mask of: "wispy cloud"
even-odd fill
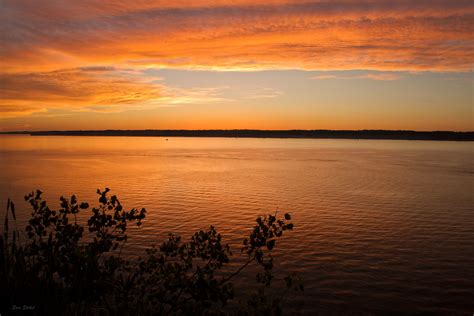
[[[321,74],[323,75],[319,75],[311,76],[310,79],[316,80],[320,80],[335,79],[339,77],[335,75],[331,75]]]
[[[392,81],[401,79],[404,77],[400,73],[392,72],[370,72],[362,74],[349,74],[345,73],[335,74],[320,74],[310,77],[310,79],[317,80],[340,79],[367,79],[381,81]]]
[[[73,112],[117,113],[132,109],[143,109],[153,107],[165,107],[195,104],[194,105],[233,101],[223,96],[223,92],[230,87],[224,86],[209,88],[182,88],[164,85],[161,81],[162,78],[155,76],[143,76],[143,72],[104,66],[90,66],[49,72],[0,75],[0,118],[8,118],[41,113],[48,116],[48,109],[58,109]]]
[[[369,73],[364,76],[360,76],[360,78],[365,78],[374,80],[389,81],[398,80],[402,78],[402,76],[398,74],[394,73]]]
[[[54,108],[74,110],[90,110],[99,109],[103,111],[131,106],[155,99],[160,98],[159,86],[145,82],[142,78],[132,77],[125,75],[118,69],[106,67],[84,67],[84,68],[20,74],[0,74],[0,117],[9,117],[21,115],[27,115],[38,112],[43,112],[50,108]]]
[[[224,97],[222,92],[228,89],[228,87],[200,88],[188,88],[168,87],[164,87],[163,94],[160,99],[156,99],[153,103],[155,105],[159,105],[164,107],[168,107],[195,104],[193,105],[205,104],[209,104],[219,102],[227,102],[232,100]]]
[[[41,1],[42,10],[38,10],[36,2],[4,0],[0,16],[0,27],[2,36],[1,67],[6,71],[45,71],[54,69],[87,66],[91,64],[114,65],[122,63],[136,66],[175,67],[198,69],[281,69],[294,68],[312,70],[345,70],[349,69],[467,71],[471,68],[474,51],[473,30],[474,6],[471,1],[458,0],[446,1],[435,0],[409,1],[357,1],[347,0],[334,2],[285,0],[263,1],[195,1],[191,4],[186,1],[140,1],[136,2],[97,0],[75,2]]]

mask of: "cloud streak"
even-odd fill
[[[47,109],[91,110],[109,111],[113,109],[128,107],[160,98],[159,86],[148,83],[136,78],[132,78],[125,72],[109,67],[87,67],[85,68],[21,74],[0,74],[0,117],[9,117],[21,115],[26,115],[38,112],[43,112]]]
[[[57,1],[42,1],[40,9],[38,2],[6,0],[1,15],[2,41],[1,66],[8,71],[19,71],[26,68],[35,71],[84,66],[91,63],[106,65],[120,63],[146,67],[151,66],[208,69],[279,69],[294,68],[311,70],[350,69],[396,70],[467,71],[472,67],[474,5],[469,1],[327,1],[197,1],[190,5],[182,1],[170,3],[165,1],[140,1],[133,3],[122,1],[84,1],[64,4]]]
[[[344,74],[321,74],[310,77],[310,79],[317,80],[340,79],[367,79],[379,81],[392,81],[401,79],[404,77],[400,73],[394,72],[370,72],[363,74],[354,74],[350,75]]]

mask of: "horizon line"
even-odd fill
[[[159,131],[164,131],[168,132],[177,131],[184,131],[191,132],[195,131],[204,132],[202,131],[210,132],[245,131],[268,132],[315,132],[319,131],[330,132],[403,132],[426,133],[474,133],[474,130],[463,131],[459,130],[424,130],[402,129],[372,129],[368,128],[360,129],[301,129],[297,128],[287,129],[262,129],[233,128],[229,129],[73,129],[69,130],[65,129],[57,130],[22,130],[0,131],[0,134],[17,133],[39,133],[76,132],[107,132],[111,131],[126,132]]]
[[[112,130],[86,130],[52,131],[36,131],[0,132],[0,134],[8,134],[13,135],[23,134],[33,136],[77,136],[130,137],[199,137],[222,138],[275,138],[298,139],[368,139],[391,140],[422,140],[445,141],[474,141],[474,132],[436,131],[389,130],[258,130],[252,129],[214,130],[159,130],[155,129],[135,130]]]

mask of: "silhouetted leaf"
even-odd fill
[[[270,240],[267,244],[267,246],[268,250],[272,250],[275,244],[275,240],[273,239],[274,240]]]
[[[15,210],[15,206],[13,202],[14,201],[10,201],[10,207],[12,215],[14,220],[16,220]]]
[[[6,213],[4,224],[5,234],[5,236],[8,236],[8,213]],[[7,237],[6,238],[7,240]]]

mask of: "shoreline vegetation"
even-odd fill
[[[141,226],[146,214],[145,208],[126,210],[116,196],[107,194],[111,191],[107,187],[104,191],[98,190],[99,205],[91,208],[87,202],[80,202],[74,194],[70,198],[60,197],[60,209],[50,209],[39,190],[25,196],[25,202],[31,206],[32,214],[23,232],[16,225],[15,205],[9,198],[0,237],[0,315],[26,307],[39,315],[281,315],[284,302],[290,293],[304,291],[303,285],[294,273],[278,279],[274,271],[274,258],[271,251],[280,243],[278,239],[293,229],[290,213],[257,216],[256,223],[243,241],[240,249],[233,252],[214,226],[196,232],[188,239],[172,233],[160,245],[147,248],[145,256],[131,259],[121,256],[123,248],[127,241],[127,226],[132,225]],[[250,266],[257,272],[254,285],[234,286],[234,282]],[[78,213],[89,212],[90,216],[86,225],[80,223]],[[242,293],[250,297],[242,302]]]
[[[393,140],[420,140],[443,141],[474,141],[474,131],[463,132],[447,131],[422,131],[400,130],[254,130],[246,129],[224,130],[154,130],[149,129],[145,130],[82,130],[48,131],[22,131],[0,132],[0,134],[25,134],[33,136],[121,136],[144,137],[213,137],[236,138],[293,138],[316,139],[358,139]]]

